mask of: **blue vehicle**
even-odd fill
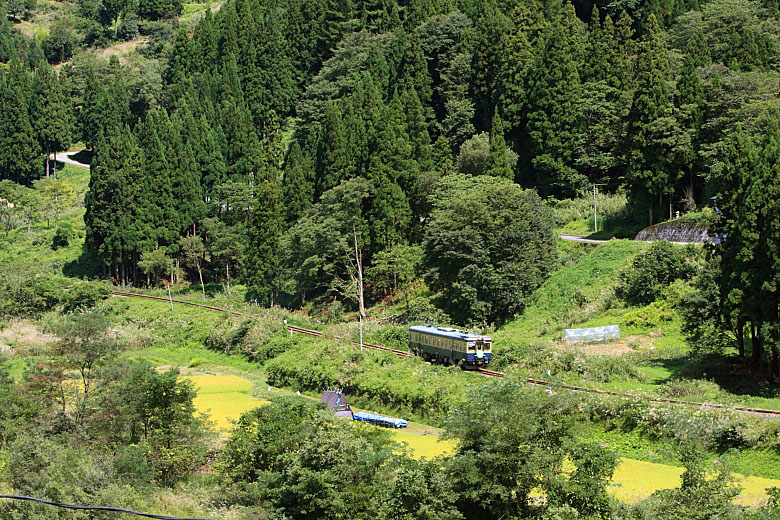
[[[384,416],[377,414],[366,412],[357,412],[352,415],[354,421],[365,422],[387,427],[401,428],[409,426],[406,420]]]
[[[420,356],[427,361],[448,365],[456,364],[466,368],[484,367],[488,365],[492,359],[491,338],[452,328],[425,326],[411,326],[410,330],[409,351]]]

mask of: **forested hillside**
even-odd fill
[[[593,519],[770,520],[780,516],[778,427],[773,422],[729,407],[777,409],[780,368],[780,6],[771,0],[523,0],[230,0],[191,4],[177,0],[8,0],[0,7],[0,118],[0,489],[62,501],[106,503],[170,514],[242,518]],[[355,346],[350,337],[405,351],[412,323],[455,324],[492,335],[498,379]],[[338,421],[308,401],[324,388],[345,387],[353,404],[418,421],[414,442],[449,441],[433,460],[418,460],[389,433]],[[707,229],[715,244],[685,247],[614,240],[599,246],[563,242],[559,232],[628,239],[644,226],[675,219]],[[681,478],[619,504],[610,485],[619,462],[675,465]],[[561,344],[563,328],[616,325],[624,335],[619,342],[579,348]],[[64,511],[2,501],[0,515],[15,519],[66,518]],[[239,380],[242,391],[200,395],[193,380],[204,373]],[[751,490],[761,503],[737,504],[731,469],[762,481]],[[239,400],[252,409],[231,425],[225,412]],[[293,336],[287,322],[322,331],[321,337]],[[197,413],[211,409],[219,408],[220,431]],[[530,388],[527,378],[546,380],[546,389]],[[685,407],[659,404],[658,400],[689,400]]]
[[[277,2],[248,0],[227,2],[213,14],[209,8],[195,26],[146,47],[155,67],[76,59],[54,71],[43,61],[38,42],[14,32],[11,20],[2,20],[2,123],[5,154],[0,159],[1,177],[27,185],[50,170],[41,158],[79,141],[94,153],[86,216],[86,247],[105,274],[121,284],[153,284],[164,278],[243,279],[258,302],[296,306],[327,296],[360,307],[358,275],[364,275],[371,298],[382,296],[382,280],[405,268],[425,273],[431,286],[453,287],[435,262],[437,242],[442,239],[461,261],[448,264],[463,284],[452,296],[470,307],[491,307],[458,321],[499,322],[522,306],[518,301],[482,302],[500,290],[494,278],[522,300],[545,278],[544,269],[519,279],[512,267],[525,261],[496,254],[495,237],[473,240],[466,222],[460,230],[428,226],[442,200],[459,190],[483,190],[469,181],[441,181],[452,173],[493,176],[548,197],[569,197],[588,192],[593,183],[629,194],[631,220],[653,223],[707,204],[723,187],[735,185],[726,173],[734,133],[739,129],[743,140],[771,139],[777,87],[778,27],[775,6],[752,1],[716,0],[704,3],[590,3],[465,1],[359,2]],[[485,198],[487,219],[500,223],[501,200]]]

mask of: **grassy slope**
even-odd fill
[[[564,328],[584,321],[600,313],[607,302],[612,298],[614,286],[618,273],[630,263],[634,256],[645,248],[646,244],[625,240],[615,240],[598,246],[591,252],[572,265],[564,267],[552,275],[536,292],[532,303],[521,316],[494,334],[494,341],[500,353],[501,344],[512,343],[531,343],[549,339],[560,334]]]

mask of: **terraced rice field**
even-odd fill
[[[184,376],[194,383],[198,391],[198,395],[194,400],[194,404],[198,412],[207,413],[215,424],[215,430],[222,432],[229,432],[233,427],[232,421],[236,421],[245,412],[269,402],[251,396],[252,384],[249,380],[233,375],[203,375],[201,376]]]
[[[677,487],[681,486],[681,475],[684,468],[647,462],[622,457],[613,477],[610,492],[619,500],[633,503],[648,497],[657,490]],[[452,441],[438,442],[438,435],[399,430],[393,432],[397,442],[406,442],[413,451],[414,458],[426,457],[431,458],[441,455],[447,456],[455,453],[456,444]],[[742,491],[735,501],[743,505],[759,505],[765,502],[767,497],[765,490],[771,487],[780,487],[780,480],[749,476],[737,476],[737,482]]]
[[[647,497],[657,490],[681,486],[682,469],[684,468],[623,458],[614,473],[611,491],[615,497],[626,502],[635,502]],[[780,485],[780,480],[749,476],[743,476],[736,475],[737,479],[737,484],[743,489],[735,501],[743,505],[759,505],[765,502],[767,497],[765,490],[771,487],[776,487]]]
[[[440,455],[447,456],[451,455],[455,453],[456,445],[454,441],[447,440],[439,441],[439,436],[435,434],[417,434],[401,430],[397,430],[393,432],[395,440],[400,443],[406,443],[411,450],[414,458],[419,459],[423,457],[430,459]]]

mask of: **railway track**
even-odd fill
[[[664,398],[643,397],[632,394],[560,384],[540,379],[524,378],[524,382],[535,385],[560,388],[572,391],[606,395],[624,398],[641,399],[651,402],[692,406],[705,409],[718,409],[729,410],[763,416],[780,418],[780,410],[773,410],[715,403],[706,403]],[[212,311],[226,313],[237,316],[251,318],[252,316],[238,312],[207,305],[184,301],[133,293],[114,291],[111,296],[140,298],[203,308]],[[320,331],[284,324],[291,333],[297,333],[345,341],[358,346],[359,342],[345,337],[325,334]],[[409,352],[364,342],[362,344],[363,348],[380,351],[388,351],[400,357],[415,357]],[[477,368],[474,372],[487,377],[505,377],[505,373],[481,368]],[[61,287],[67,290],[69,287]]]
[[[251,316],[238,312],[202,304],[180,300],[175,300],[167,298],[150,296],[141,294],[113,291],[111,296],[141,298],[162,301],[168,303],[173,303],[203,308],[214,311],[221,312],[244,317],[251,317]]]
[[[340,336],[334,335],[327,335],[319,331],[304,328],[292,325],[286,324],[287,330],[291,332],[320,337],[325,337],[329,339],[344,340],[348,341],[352,344],[356,345],[360,345],[360,342]],[[388,351],[400,357],[413,357],[413,354],[406,351],[398,350],[369,343],[363,342],[361,347],[373,350],[384,351]]]
[[[651,402],[692,406],[704,409],[722,409],[780,418],[780,410],[775,410],[710,403],[695,402],[675,399],[645,397],[632,394],[574,386],[574,385],[557,384],[549,381],[531,378],[523,378],[525,382],[533,385],[559,388],[571,391],[606,395],[624,398],[637,399],[637,398]],[[321,332],[295,326],[287,325],[288,330],[292,332],[343,340],[347,338],[336,336],[325,335]],[[364,348],[387,351],[403,357],[414,357],[414,355],[408,352],[366,343],[362,343]],[[487,377],[506,377],[505,373],[477,367],[474,372]],[[351,344],[359,343],[350,339]]]

